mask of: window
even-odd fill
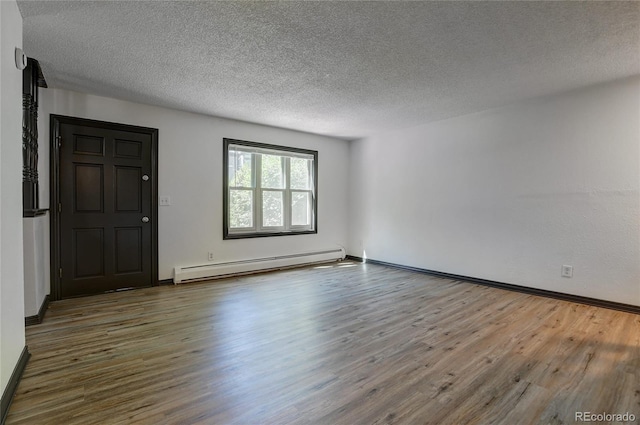
[[[224,190],[223,202],[224,214],[223,233],[224,239],[299,234],[317,233],[317,151],[306,150],[224,138],[224,174],[223,178]]]

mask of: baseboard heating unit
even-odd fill
[[[179,267],[174,267],[174,283],[176,284],[189,281],[220,277],[228,275],[240,274],[257,271],[264,271],[294,266],[335,261],[345,259],[345,252],[343,248],[337,248],[319,251],[277,256],[243,260],[215,263],[210,263],[202,265]]]

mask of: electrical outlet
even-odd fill
[[[561,273],[562,277],[564,277],[571,278],[573,275],[573,267],[569,265],[563,265],[562,268]]]
[[[169,196],[160,196],[159,199],[159,205],[162,206],[167,206],[171,205],[171,200]]]
[[[214,253],[212,252],[208,252],[208,261],[214,261]]]

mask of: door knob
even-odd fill
[[[149,180],[149,176],[145,174],[142,176],[142,180],[144,181],[148,181]]]
[[[143,217],[142,217],[141,221],[144,223],[148,223],[149,221],[149,217],[145,216]]]

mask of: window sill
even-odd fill
[[[295,231],[273,232],[264,232],[242,233],[225,233],[223,236],[223,240],[254,238],[264,237],[281,236],[305,235],[312,234],[317,234],[317,229],[315,230]]]

